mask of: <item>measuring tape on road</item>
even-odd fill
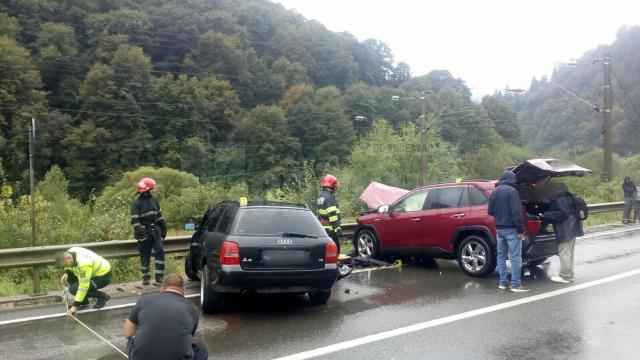
[[[88,326],[72,314],[68,314],[68,316],[75,320],[77,322],[88,330],[93,334],[97,336],[97,337],[105,342],[117,351],[126,358],[128,358],[127,354],[126,354],[117,347],[112,343],[102,336],[93,330]]]
[[[100,339],[105,342],[117,351],[126,358],[128,359],[127,355],[112,343],[102,336],[96,332],[87,325],[81,321],[75,316],[69,313],[68,298],[68,288],[65,284],[63,292],[65,306],[67,315],[73,319],[88,330],[95,335]]]

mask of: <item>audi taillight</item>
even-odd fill
[[[225,241],[222,243],[220,259],[220,264],[227,265],[240,265],[240,256],[239,252],[240,252],[239,246],[236,242]]]
[[[327,264],[337,263],[338,259],[338,252],[336,244],[332,241],[332,242],[326,244],[324,263]]]

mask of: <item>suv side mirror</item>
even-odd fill
[[[380,213],[389,213],[391,212],[391,208],[387,205],[382,205],[378,207],[377,212]]]
[[[196,223],[190,222],[192,223],[188,223],[184,224],[184,230],[189,231],[194,231],[198,229],[198,225]]]

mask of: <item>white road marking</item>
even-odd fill
[[[579,239],[586,239],[605,236],[614,235],[622,233],[640,230],[640,227],[633,226],[635,227],[633,227],[615,230],[605,231],[592,233],[578,238]]]
[[[404,327],[378,333],[359,338],[341,342],[334,344],[278,358],[274,360],[305,360],[368,344],[431,328],[450,323],[522,305],[558,296],[604,284],[623,279],[640,274],[640,268],[630,271],[600,279],[548,292],[498,304],[461,313]]]
[[[0,321],[0,326],[10,324],[32,321],[37,320],[48,319],[52,318],[63,317],[67,315],[66,311],[59,313],[51,314],[29,317],[10,320]],[[90,309],[78,311],[77,314],[81,314],[95,312],[133,307],[135,305],[135,301],[131,303],[121,304],[118,305],[106,306],[100,309]],[[194,294],[190,294],[184,296],[187,298],[198,297],[201,295],[198,293]]]

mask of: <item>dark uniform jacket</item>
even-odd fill
[[[543,213],[543,219],[546,221],[550,221],[553,225],[557,241],[560,242],[570,241],[576,237],[584,235],[581,221],[577,216],[577,211],[575,202],[572,195],[567,192],[562,192],[551,202],[549,211]]]
[[[317,200],[317,203],[319,215],[319,220],[329,236],[333,237],[336,236],[341,235],[341,217],[337,202],[332,192],[326,189],[324,189]]]
[[[148,191],[140,194],[131,207],[131,223],[134,228],[134,235],[136,239],[143,240],[158,237],[156,236],[166,237],[166,227],[158,200],[152,196]]]

